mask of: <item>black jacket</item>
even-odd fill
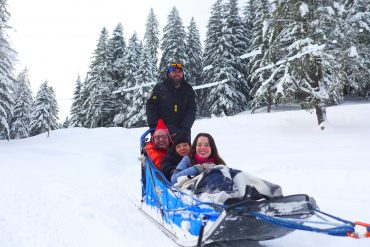
[[[169,181],[171,181],[171,177],[173,172],[176,168],[179,163],[182,159],[183,157],[178,154],[175,149],[175,147],[172,147],[168,152],[164,158],[163,158],[161,163],[160,170],[165,176]]]
[[[175,88],[171,79],[166,78],[164,81],[155,85],[150,97],[147,101],[146,106],[147,121],[150,128],[155,128],[159,118],[163,119],[167,127],[172,135],[180,131],[186,133],[190,137],[190,131],[196,117],[196,110],[195,93],[191,86],[186,82],[184,80],[179,88]]]

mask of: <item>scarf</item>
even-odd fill
[[[196,164],[211,163],[216,164],[216,163],[215,159],[210,157],[208,158],[203,158],[201,157],[197,154],[195,154],[195,156]]]

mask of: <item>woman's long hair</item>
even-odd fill
[[[191,165],[197,164],[197,162],[195,158],[196,152],[196,146],[199,138],[202,137],[207,137],[210,145],[211,151],[210,159],[211,158],[213,158],[215,160],[216,164],[221,164],[226,165],[223,159],[219,156],[218,152],[214,139],[210,134],[206,133],[199,133],[195,138],[192,144],[190,154],[189,152],[190,164],[193,164]]]

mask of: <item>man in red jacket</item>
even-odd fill
[[[173,142],[166,126],[162,119],[159,119],[155,130],[151,138],[150,142],[147,143],[144,149],[149,157],[153,162],[157,168],[158,169],[160,169],[162,159],[164,158]]]

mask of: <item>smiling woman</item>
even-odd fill
[[[60,109],[59,118],[62,122],[69,114],[71,103],[71,99],[73,95],[74,86],[78,75],[85,78],[93,51],[96,47],[98,37],[102,28],[107,27],[110,31],[120,22],[124,26],[125,37],[129,37],[136,31],[142,39],[144,34],[146,18],[152,7],[162,30],[167,21],[167,17],[174,5],[179,11],[186,26],[193,16],[198,24],[200,32],[204,40],[205,28],[213,0],[202,1],[192,0],[185,1],[163,0],[145,0],[129,1],[107,0],[103,1],[97,0],[70,0],[60,1],[38,0],[31,1],[13,0],[8,2],[9,10],[11,15],[10,24],[14,29],[10,34],[12,46],[18,53],[18,62],[16,66],[16,73],[27,67],[29,71],[31,86],[34,93],[38,90],[39,86],[47,80],[55,90],[57,98],[58,102]]]

